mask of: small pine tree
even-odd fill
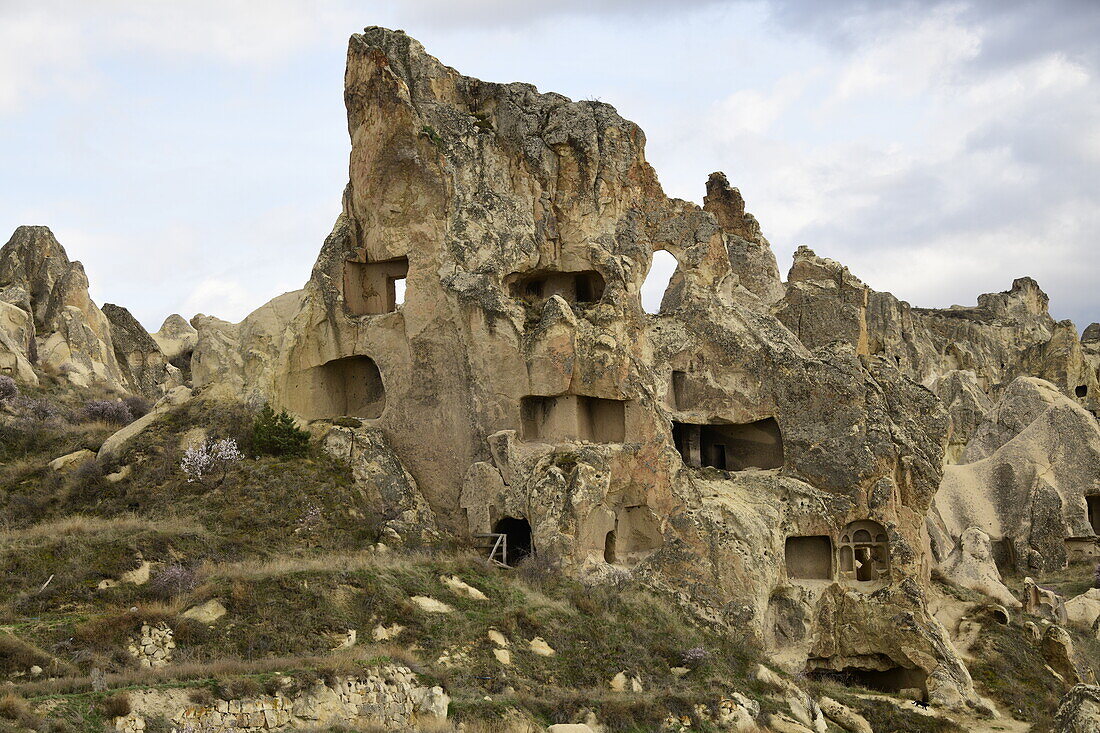
[[[304,455],[308,449],[309,432],[298,429],[292,416],[284,410],[276,413],[269,404],[265,404],[255,419],[253,425],[252,447],[256,453],[277,456],[297,456]]]

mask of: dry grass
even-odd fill
[[[11,544],[78,535],[99,534],[111,534],[126,535],[144,531],[152,531],[168,535],[205,534],[206,530],[202,525],[191,520],[175,517],[153,520],[131,515],[107,518],[77,514],[66,517],[37,524],[23,529],[0,531],[0,544]]]
[[[427,556],[406,552],[379,552],[371,550],[356,552],[334,552],[312,555],[284,555],[262,560],[251,560],[237,563],[213,564],[204,566],[202,573],[205,578],[217,578],[229,580],[254,580],[300,573],[336,573],[383,569],[392,570],[415,570],[421,567]],[[431,559],[439,561],[476,561],[474,556],[465,552],[447,554],[433,553]]]
[[[134,669],[105,676],[108,689],[120,689],[136,687],[151,687],[162,684],[307,669],[320,669],[337,674],[350,674],[362,669],[363,665],[377,660],[388,659],[412,667],[420,667],[420,663],[408,649],[388,644],[376,645],[359,646],[327,655],[309,655],[276,657],[250,661],[226,658],[210,662],[181,663],[157,669]],[[10,690],[24,697],[36,698],[88,692],[92,690],[92,678],[88,676],[71,676],[13,685]]]
[[[6,719],[26,728],[36,728],[41,722],[33,712],[27,700],[9,691],[0,698],[0,719]]]

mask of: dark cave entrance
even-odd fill
[[[838,670],[818,667],[810,670],[808,676],[813,680],[831,681],[850,687],[860,687],[872,691],[895,694],[907,690],[911,692],[913,699],[927,700],[926,673],[921,669],[895,666],[882,670],[850,666]]]
[[[709,466],[722,470],[737,471],[750,468],[767,469],[780,468],[783,464],[783,442],[778,422],[773,418],[766,418],[755,422],[742,424],[723,423],[697,424],[678,422],[672,422],[674,443],[687,465],[697,467]]]
[[[1093,534],[1100,536],[1100,494],[1085,496],[1087,507],[1088,520],[1092,528]]]
[[[1075,388],[1075,393],[1076,397],[1081,398],[1085,398],[1088,393],[1088,389],[1087,385],[1080,385]]]
[[[532,534],[531,526],[528,520],[511,517],[504,517],[496,523],[492,532],[506,536],[506,554],[505,565],[514,566],[533,553]]]
[[[557,294],[571,304],[584,304],[598,302],[603,296],[605,288],[605,279],[598,271],[592,270],[569,272],[541,270],[524,274],[510,276],[507,281],[512,296],[532,303],[540,303]]]
[[[614,530],[610,530],[605,536],[604,555],[605,562],[610,563],[616,563],[616,534]]]

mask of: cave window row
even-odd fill
[[[888,579],[890,574],[889,557],[889,543],[886,532],[882,525],[870,519],[850,523],[841,534],[834,554],[832,538],[828,535],[790,536],[785,541],[785,565],[788,578],[806,580],[839,580],[861,582],[874,582]]]
[[[772,469],[782,467],[784,458],[782,434],[777,421],[773,417],[745,424],[723,423],[698,424],[674,421],[672,430],[675,447],[681,455],[686,465],[694,467],[712,467],[726,471],[738,471],[752,468],[761,469]]]

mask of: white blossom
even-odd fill
[[[180,466],[189,483],[196,482],[204,483],[207,478],[220,475],[217,481],[219,485],[225,478],[231,466],[243,459],[243,455],[234,439],[208,439],[187,449],[184,453]]]

